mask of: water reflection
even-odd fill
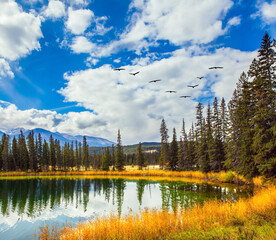
[[[117,178],[118,179],[94,179],[56,178],[52,179],[46,178],[35,178],[24,180],[0,180],[0,239],[4,239],[3,237],[10,239],[21,239],[22,236],[13,238],[8,231],[13,227],[13,234],[16,228],[22,229],[26,229],[26,223],[31,230],[26,236],[33,234],[34,227],[49,220],[63,222],[68,221],[75,222],[95,216],[108,214],[109,211],[114,211],[121,215],[125,213],[130,209],[134,211],[145,208],[154,208],[171,209],[175,211],[179,207],[186,207],[196,203],[202,203],[209,199],[235,200],[252,194],[252,189],[237,189],[233,187],[226,187],[214,186],[207,184],[188,183],[179,181],[164,181],[156,182],[144,179],[135,181]]]

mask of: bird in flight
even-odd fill
[[[140,71],[133,73],[128,73],[134,76],[138,74],[139,72]]]
[[[170,90],[165,92],[172,93],[176,93],[176,91],[172,91]]]
[[[203,76],[199,77],[196,78],[201,79],[205,77]]]
[[[154,81],[154,83],[162,80],[160,79],[155,79],[157,80],[153,80],[149,81],[149,83],[153,83]]]
[[[198,86],[200,84],[195,84],[197,85],[188,85],[188,87],[194,88]]]
[[[112,70],[116,71],[121,71],[126,69],[123,68],[116,68]]]
[[[213,67],[209,67],[209,69],[223,69],[223,67],[215,66]]]
[[[188,96],[184,95],[185,96],[180,96],[180,98],[187,98],[192,96]]]

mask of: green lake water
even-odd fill
[[[0,239],[6,240],[33,239],[33,234],[42,226],[47,224],[60,225],[68,223],[76,224],[81,221],[85,221],[94,217],[107,215],[111,212],[118,214],[123,215],[130,211],[138,212],[146,208],[164,209],[175,210],[178,208],[188,207],[192,204],[198,203],[202,204],[206,200],[216,199],[236,201],[239,197],[250,197],[253,193],[253,189],[249,188],[238,188],[232,185],[222,186],[210,185],[206,183],[195,183],[179,181],[172,181],[130,180],[121,178],[111,179],[93,178],[89,179],[61,177],[47,178],[12,179],[4,179],[0,180]]]

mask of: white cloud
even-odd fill
[[[10,60],[14,60],[19,58],[28,54],[33,50],[40,50],[40,45],[38,40],[42,37],[41,28],[40,30],[41,23],[40,18],[36,17],[31,13],[25,13],[22,9],[17,3],[12,0],[1,0],[0,3],[0,56]]]
[[[89,134],[93,136],[100,136],[106,138],[110,137],[115,140],[116,136],[116,132],[112,133],[106,131],[106,126],[107,124],[105,120],[89,111],[79,112],[70,112],[66,114],[59,114],[55,111],[45,110],[30,109],[26,110],[20,110],[13,104],[6,102],[0,100],[0,116],[1,128],[7,129],[14,128],[22,127],[26,129],[43,128],[52,131],[57,131],[63,133],[69,133],[74,135],[81,134]]]
[[[78,53],[89,53],[93,51],[96,47],[96,45],[90,42],[86,37],[82,36],[77,36],[72,40],[73,42],[71,46],[70,46],[73,51],[73,52]]]
[[[236,17],[231,18],[228,22],[228,26],[236,26],[240,25],[241,21],[241,18],[236,16]]]
[[[105,16],[101,17],[95,17],[95,28],[91,31],[92,32],[88,34],[91,35],[104,35],[113,28],[111,27],[107,28],[106,29],[105,24],[107,20],[107,17]]]
[[[113,53],[120,51],[122,49],[134,50],[139,56],[142,51],[148,50],[148,46],[158,46],[158,40],[169,40],[172,44],[182,46],[190,42],[194,44],[207,44],[228,31],[231,26],[237,26],[240,22],[240,17],[233,17],[223,29],[222,22],[226,14],[233,4],[232,0],[204,0],[200,1],[188,0],[174,0],[170,1],[160,0],[133,0],[130,5],[129,10],[131,16],[129,20],[130,22],[125,31],[119,35],[119,39],[104,45],[97,46],[97,57],[108,56]]]
[[[85,62],[86,62],[86,66],[91,67],[93,66],[91,65],[96,65],[99,61],[100,60],[95,58],[89,57],[88,57]]]
[[[92,1],[90,0],[67,0],[71,6],[81,7],[85,7]]]
[[[107,133],[116,132],[116,129],[121,128],[124,143],[133,143],[140,141],[159,140],[159,132],[160,120],[163,116],[168,124],[170,130],[174,127],[180,128],[182,118],[184,117],[188,127],[194,119],[197,100],[187,99],[180,99],[179,96],[185,94],[193,96],[193,98],[198,99],[211,96],[224,97],[228,100],[231,96],[236,83],[242,71],[247,71],[249,65],[256,53],[254,52],[244,52],[227,48],[218,49],[215,53],[210,53],[206,50],[201,50],[194,47],[186,50],[182,49],[174,52],[171,57],[150,63],[143,59],[137,60],[135,65],[123,66],[127,71],[114,72],[109,65],[105,65],[99,68],[65,74],[64,78],[68,81],[66,87],[58,91],[64,96],[66,101],[72,102],[76,102],[88,109],[94,110],[100,118],[106,121],[108,125],[103,127]],[[222,65],[225,69],[212,71],[207,68],[213,65]],[[148,81],[161,78],[163,80],[159,83],[149,84]],[[195,84],[199,82],[199,87],[192,89],[187,87],[188,84]],[[167,90],[177,90],[177,94],[169,94],[164,92]],[[140,73],[134,77],[128,74],[133,71],[140,71]],[[198,80],[196,76],[207,76],[202,80]],[[204,86],[210,85],[211,91]]]
[[[260,7],[260,13],[263,20],[267,23],[271,23],[276,22],[276,2],[275,0],[271,2],[271,4],[267,3],[269,2],[264,2]]]
[[[48,4],[48,6],[45,10],[43,14],[47,17],[50,18],[54,19],[63,17],[64,16],[66,12],[65,11],[65,4],[63,2],[55,0],[50,0]]]
[[[6,79],[7,77],[10,78],[14,78],[14,74],[11,70],[9,63],[5,60],[0,58],[0,81],[1,83],[1,79],[4,78]]]
[[[170,1],[151,0],[147,1],[133,1],[130,8],[137,8],[141,10],[141,14],[134,14],[132,18],[132,25],[129,31],[125,33],[124,38],[130,41],[138,41],[146,38],[169,40],[172,44],[180,45],[188,41],[191,41],[195,43],[207,43],[213,40],[219,36],[225,33],[225,31],[222,27],[222,20],[226,12],[232,7],[233,3],[231,0],[204,0],[200,1],[188,0],[174,0]]]
[[[72,33],[77,35],[82,34],[85,32],[85,31],[90,25],[94,16],[94,14],[91,10],[85,9],[74,10],[70,7],[69,6],[68,15],[68,19],[66,23],[66,25],[67,29],[71,31]]]

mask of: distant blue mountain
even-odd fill
[[[82,142],[83,140],[83,136],[81,135],[73,136],[73,135],[56,132],[55,133],[44,129],[38,128],[30,130],[26,130],[23,128],[18,128],[14,129],[0,129],[0,137],[2,137],[3,133],[4,133],[8,134],[12,139],[14,135],[15,136],[18,137],[18,134],[19,136],[21,130],[22,130],[26,138],[31,131],[33,131],[35,136],[36,136],[40,133],[43,140],[49,141],[50,135],[52,135],[54,139],[58,139],[59,140],[61,145],[65,145],[65,142],[70,142],[74,141]],[[103,138],[94,137],[90,136],[86,136],[87,142],[89,146],[99,147],[110,146],[115,143]]]

